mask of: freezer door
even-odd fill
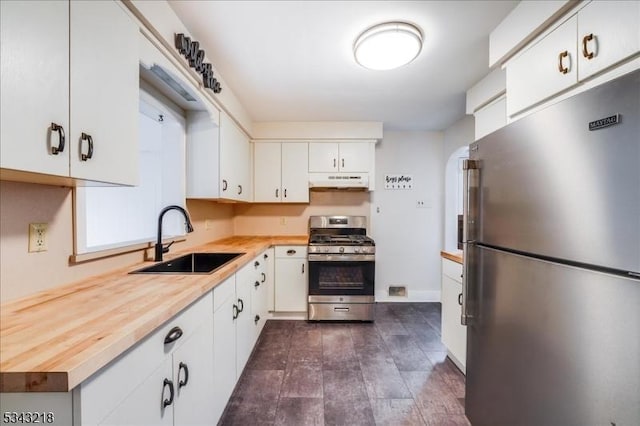
[[[552,425],[640,425],[640,281],[634,279],[553,263],[496,250],[473,246],[469,255],[474,261],[471,269],[472,283],[469,295],[470,320],[467,329],[466,414],[474,426],[515,425],[527,426]]]
[[[480,215],[477,235],[473,238],[482,244],[623,271],[640,272],[640,70],[556,104],[513,123],[471,145],[470,158],[478,161],[480,168]],[[598,128],[617,120],[618,124]]]

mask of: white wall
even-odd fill
[[[457,217],[458,211],[456,198],[458,193],[457,164],[458,157],[460,153],[460,148],[466,147],[474,141],[474,120],[473,116],[466,116],[444,131],[444,145],[442,163],[445,168],[444,174],[445,178],[444,233],[443,248],[448,251],[457,251]]]
[[[443,132],[389,132],[385,131],[383,140],[376,145],[376,188],[371,197],[371,223],[369,232],[376,242],[376,301],[440,301],[440,252],[442,248],[443,228],[442,217],[444,198]],[[402,174],[413,175],[413,190],[384,190],[384,179],[386,174]],[[406,286],[407,297],[388,297],[388,286]],[[424,207],[417,208],[418,201],[424,202]]]

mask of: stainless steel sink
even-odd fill
[[[208,274],[223,266],[237,257],[245,253],[192,253],[167,261],[166,261],[130,272],[132,274]]]

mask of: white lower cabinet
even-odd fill
[[[251,353],[268,316],[270,265],[274,259],[273,249],[268,249],[149,335],[71,391],[54,393],[0,393],[0,404],[5,412],[54,412],[56,424],[80,426],[101,425],[156,426],[161,425],[212,425],[217,424]],[[297,247],[303,253],[306,262],[306,247]],[[13,424],[0,418],[1,424]]]
[[[228,278],[214,289],[214,351],[213,362],[214,378],[213,415],[215,424],[221,416],[234,388],[237,379],[236,368],[236,326],[235,326],[237,303],[235,296],[235,275]]]
[[[447,347],[449,356],[464,373],[466,366],[466,342],[467,332],[466,327],[461,324],[462,271],[462,265],[447,259],[442,259],[442,294],[441,299],[442,307],[441,330],[441,336],[443,344]]]
[[[275,250],[275,311],[280,312],[307,312],[308,280],[307,246],[277,246]]]
[[[164,361],[159,368],[140,385],[136,389],[128,398],[105,419],[98,424],[102,425],[165,425],[169,426],[174,424],[174,408],[173,403],[165,407],[163,401],[169,397],[169,391],[165,389],[164,380],[173,376],[172,358]],[[158,395],[162,395],[160,402]]]
[[[267,250],[237,271],[235,275],[228,278],[214,289],[213,338],[213,360],[214,382],[213,411],[214,425],[219,420],[238,380],[250,356],[267,316],[267,289],[262,280],[264,254],[269,255],[271,250]]]
[[[3,411],[27,411],[36,412],[49,411],[54,413],[56,424],[80,426],[97,425],[126,425],[130,426],[215,424],[211,402],[214,390],[212,357],[213,353],[213,295],[210,291],[160,327],[150,335],[122,354],[70,392],[46,393],[1,393],[0,400]],[[11,424],[2,419],[2,424]]]

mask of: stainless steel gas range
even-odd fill
[[[308,319],[312,321],[329,320],[364,321],[373,321],[375,302],[374,294],[375,256],[375,242],[366,233],[366,216],[311,216],[309,220],[309,231],[310,235],[308,250],[309,278],[308,305]]]

